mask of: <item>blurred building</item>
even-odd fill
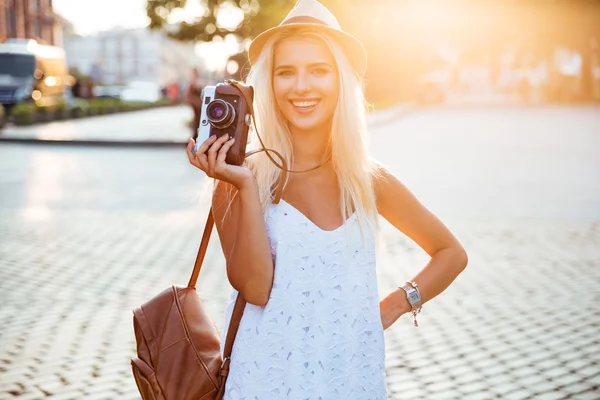
[[[60,22],[55,15],[52,6],[52,0],[0,0],[0,43],[9,38],[27,38],[34,39],[39,42],[52,45],[62,46],[62,38],[60,26]]]
[[[89,36],[64,37],[64,46],[70,68],[76,68],[80,73],[92,77],[95,81],[105,84],[125,84],[132,81],[151,81],[164,86],[172,83],[187,82],[190,76],[191,68],[196,67],[202,69],[203,65],[201,60],[195,53],[195,44],[178,42],[168,38],[163,33],[142,29],[116,29]]]

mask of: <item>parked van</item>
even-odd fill
[[[27,39],[8,39],[0,45],[0,103],[9,111],[16,104],[28,101],[33,101],[38,105],[51,105],[63,101],[63,94],[72,86],[73,79],[69,74],[64,50],[58,47],[38,44],[35,40]]]

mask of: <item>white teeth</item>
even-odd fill
[[[312,101],[308,102],[293,102],[293,105],[297,107],[310,107],[314,106],[319,102],[317,101]]]

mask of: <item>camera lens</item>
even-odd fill
[[[220,99],[216,99],[209,103],[207,107],[207,117],[212,126],[222,129],[227,127],[231,125],[235,119],[235,109],[231,104]]]
[[[217,119],[218,119],[222,118],[223,114],[225,111],[221,106],[217,105],[210,110],[210,114],[212,118]]]

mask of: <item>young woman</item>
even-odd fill
[[[352,399],[386,399],[384,331],[404,313],[417,310],[414,293],[420,294],[420,305],[440,294],[467,265],[467,254],[457,239],[390,171],[370,158],[366,148],[365,106],[361,79],[366,61],[364,50],[358,41],[342,31],[331,13],[315,0],[301,0],[281,25],[262,34],[253,41],[249,54],[253,65],[247,80],[254,88],[256,121],[266,147],[278,150],[286,157],[291,170],[307,172],[289,174],[280,203],[273,204],[273,189],[281,173],[264,155],[249,159],[246,166],[227,165],[224,159],[234,140],[210,137],[193,155],[191,140],[187,149],[190,162],[216,181],[212,207],[227,266],[227,275],[234,289],[226,315],[227,327],[237,295],[241,295],[247,302],[234,345],[224,399]],[[426,251],[432,259],[411,281],[415,287],[398,288],[379,302],[375,268],[375,234],[378,214],[382,216]]]

